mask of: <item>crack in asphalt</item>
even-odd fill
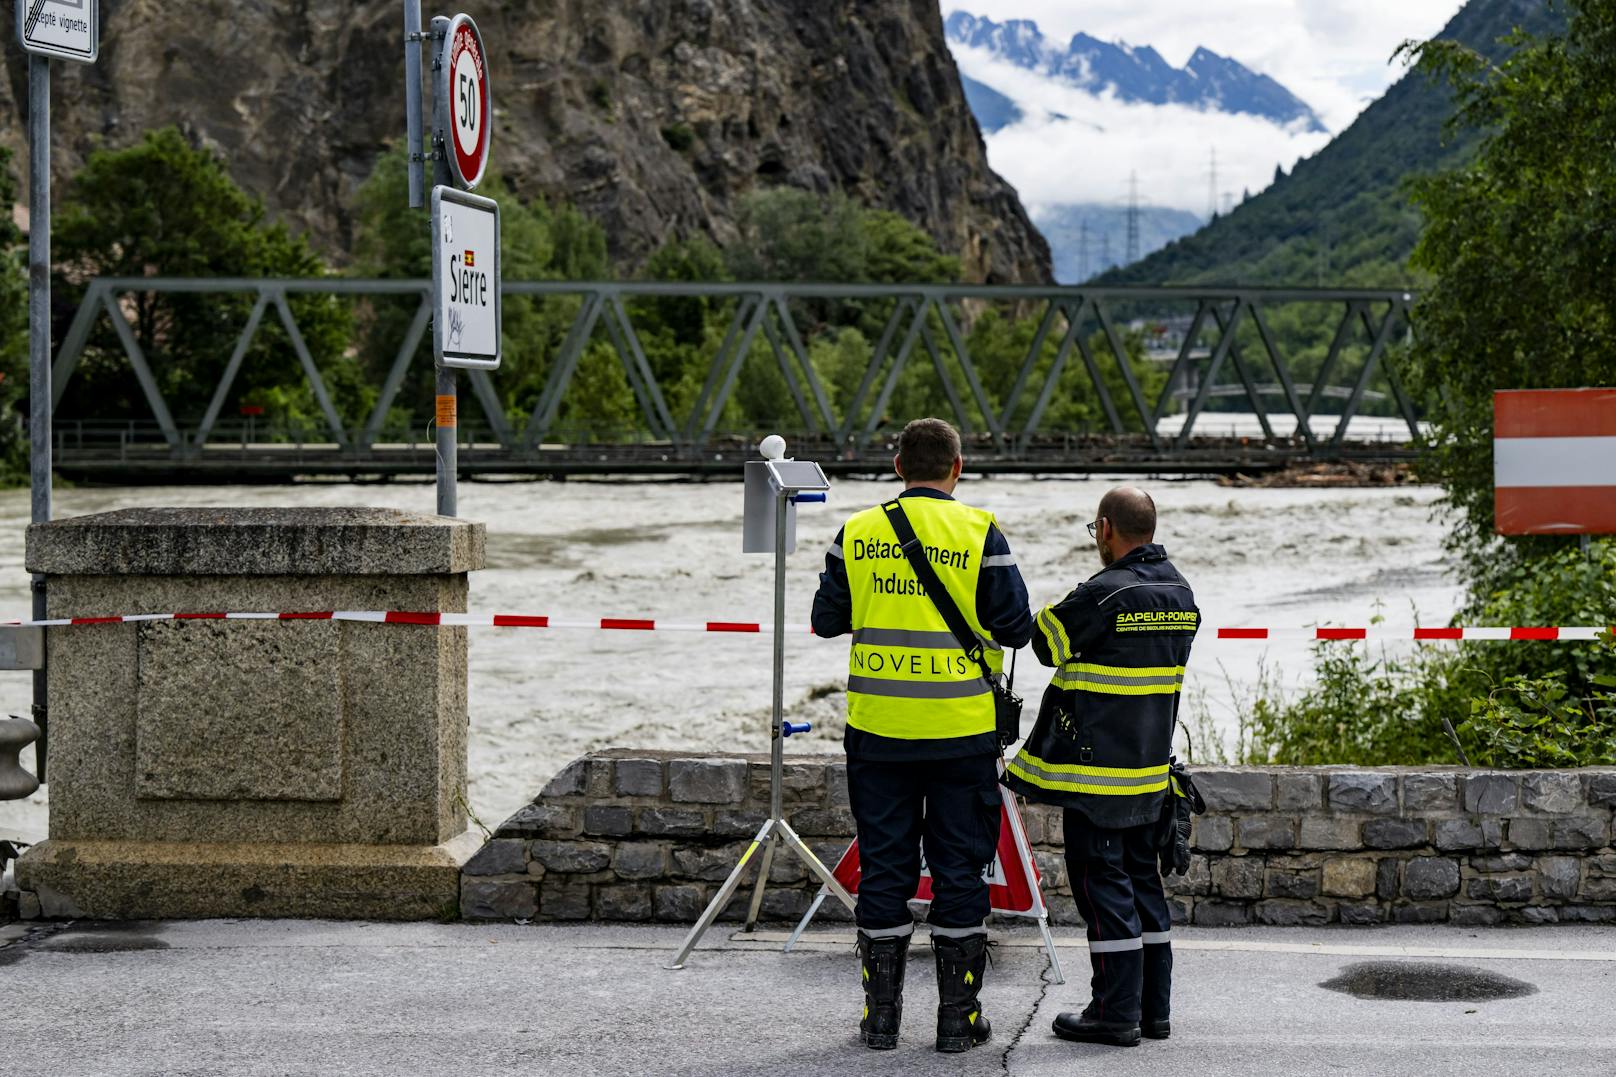
[[[1050,990],[1055,984],[1051,976],[1054,965],[1046,958],[1046,966],[1040,977],[1042,986],[1038,997],[1033,1004],[1026,1019],[1005,1047],[1001,1057],[1001,1069],[1006,1074],[1010,1074],[1010,1060],[1011,1056],[1029,1030],[1033,1022],[1037,1017]]]

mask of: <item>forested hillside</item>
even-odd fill
[[[1112,284],[1221,284],[1398,286],[1412,282],[1407,262],[1420,230],[1420,216],[1411,204],[1404,180],[1451,166],[1474,155],[1479,134],[1444,136],[1444,125],[1452,110],[1450,92],[1415,71],[1405,75],[1336,139],[1267,189],[1201,229],[1133,265],[1106,274],[1101,281]],[[1471,0],[1440,33],[1495,58],[1508,50],[1499,40],[1517,26],[1535,33],[1559,31],[1565,19],[1544,0]]]

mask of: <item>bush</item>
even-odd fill
[[[1472,715],[1458,727],[1461,740],[1472,744],[1471,763],[1497,767],[1578,767],[1616,762],[1616,696],[1609,690],[1616,687],[1616,676],[1597,676],[1598,688],[1581,698],[1568,692],[1564,678],[1513,676],[1472,703]]]
[[[1284,698],[1266,678],[1246,706],[1237,753],[1245,763],[1393,765],[1461,762],[1459,748],[1472,764],[1503,767],[1580,766],[1616,763],[1616,648],[1608,632],[1601,642],[1497,641],[1426,645],[1406,656],[1333,641],[1314,644],[1317,684],[1293,698]],[[1458,618],[1462,622],[1520,626],[1609,624],[1616,607],[1616,540],[1592,543],[1588,557],[1576,550],[1513,565],[1494,591],[1481,597]]]
[[[1374,651],[1360,643],[1318,642],[1312,648],[1318,683],[1295,699],[1286,699],[1265,676],[1243,713],[1236,756],[1241,763],[1296,765],[1336,764],[1370,766],[1392,764],[1452,763],[1460,761],[1439,717],[1452,692],[1441,661],[1425,650],[1401,657],[1383,648]]]

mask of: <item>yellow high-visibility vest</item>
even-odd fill
[[[852,641],[847,698],[849,726],[872,734],[906,740],[955,738],[994,731],[995,709],[991,686],[958,642],[917,579],[880,505],[854,515],[844,527],[843,550],[852,600]],[[994,515],[949,499],[922,497],[902,498],[902,506],[936,573],[985,647],[985,658],[996,675],[1002,668],[1002,653],[981,626],[975,605],[984,546]]]

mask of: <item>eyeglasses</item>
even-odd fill
[[[1098,520],[1091,522],[1086,525],[1091,538],[1097,537],[1097,530],[1100,524],[1105,518],[1102,517]]]

